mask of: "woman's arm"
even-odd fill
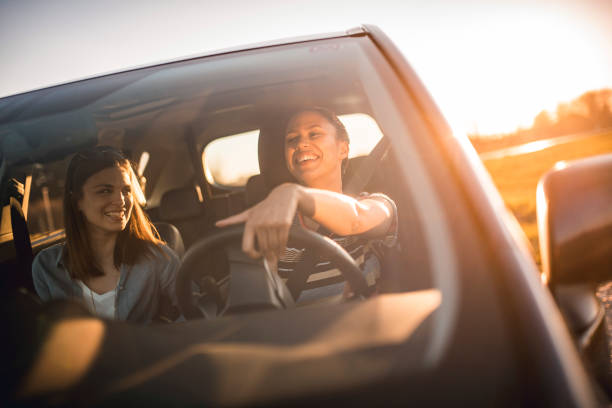
[[[168,297],[171,301],[172,305],[178,308],[178,302],[176,296],[176,291],[175,289],[177,272],[180,266],[180,261],[177,254],[172,249],[165,245],[161,245],[161,249],[167,257],[162,264],[163,266],[161,271],[160,282],[161,289],[164,295]]]
[[[300,191],[301,198],[298,205],[299,210],[304,214],[312,218],[318,223],[338,235],[354,235],[368,233],[374,236],[382,235],[388,230],[392,220],[392,210],[383,201],[374,199],[365,199],[359,200],[343,194],[329,191],[298,186]]]
[[[44,302],[51,300],[51,296],[49,287],[46,281],[45,277],[48,272],[45,265],[45,261],[43,258],[44,253],[40,252],[34,259],[32,265],[32,275],[34,287],[36,292],[40,299]]]
[[[286,246],[289,231],[296,211],[313,218],[317,222],[338,235],[352,235],[366,233],[375,233],[384,234],[392,222],[392,211],[383,201],[371,199],[357,200],[346,195],[325,190],[304,187],[293,183],[285,183],[275,188],[266,199],[243,212],[217,222],[217,226],[222,227],[244,222],[245,228],[242,245],[243,251],[253,258],[257,258],[263,255],[270,260],[277,260]],[[259,250],[254,247],[255,236],[257,238]]]

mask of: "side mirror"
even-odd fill
[[[595,295],[597,285],[612,278],[612,153],[569,162],[560,162],[540,179],[537,190],[537,215],[543,275],[564,316],[569,327],[574,333],[579,347],[583,353],[588,354],[594,349],[602,346],[594,343],[605,343],[603,326],[605,311]]]
[[[537,195],[537,216],[543,272],[546,280],[552,289],[569,284],[596,284],[612,279],[612,154],[605,154],[575,161],[558,163],[555,168],[544,175],[538,184]]]

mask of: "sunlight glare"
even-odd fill
[[[441,107],[456,134],[474,133],[485,134],[506,133],[531,126],[536,115],[544,109],[554,112],[558,103],[571,100],[587,90],[606,87],[606,65],[597,62],[601,60],[601,44],[590,36],[585,23],[562,14],[554,15],[542,11],[528,14],[498,13],[494,21],[484,16],[474,18],[477,23],[467,31],[459,31],[450,38],[448,32],[442,32],[438,38],[429,38],[429,45],[440,43],[457,43],[455,49],[449,53],[432,53],[423,55],[421,59],[426,59],[418,72]],[[415,64],[418,68],[420,62],[415,56]],[[428,81],[430,75],[437,80]]]

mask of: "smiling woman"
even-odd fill
[[[96,147],[76,153],[68,167],[64,197],[64,220],[66,235],[66,243],[43,250],[34,261],[32,271],[36,291],[43,301],[61,298],[81,298],[92,313],[103,317],[147,322],[157,315],[160,303],[158,294],[174,299],[174,283],[178,260],[176,254],[159,239],[155,230],[134,196],[137,186],[130,163],[119,151],[108,147]],[[132,278],[127,280],[128,273]]]

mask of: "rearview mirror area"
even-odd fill
[[[543,274],[550,287],[554,288],[560,285],[573,284],[599,283],[612,279],[612,154],[605,154],[575,161],[557,163],[554,169],[545,174],[539,182],[537,190],[537,218],[540,241]]]

